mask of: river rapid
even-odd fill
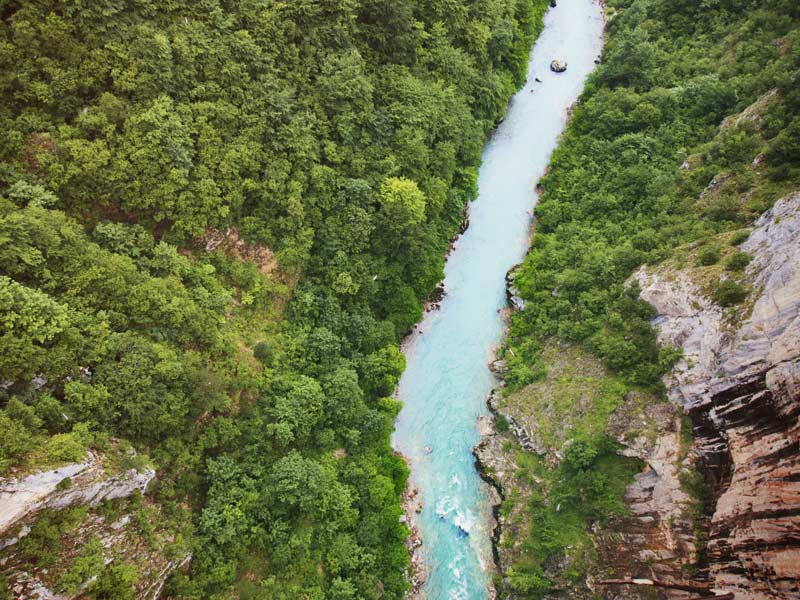
[[[408,365],[396,392],[404,406],[397,419],[392,445],[410,459],[412,485],[418,488],[424,507],[415,520],[423,538],[422,553],[429,573],[424,592],[428,600],[481,600],[489,597],[489,584],[492,576],[491,511],[488,490],[476,470],[472,449],[479,440],[477,417],[487,413],[485,400],[495,382],[487,366],[505,330],[501,310],[505,305],[505,273],[523,258],[529,245],[532,213],[536,200],[535,188],[566,125],[568,110],[578,96],[602,49],[603,17],[599,0],[558,0],[558,6],[547,11],[544,29],[531,52],[526,86],[512,98],[506,117],[484,148],[478,184],[479,196],[470,206],[470,227],[456,243],[445,268],[445,297],[439,310],[429,312],[404,345]],[[568,63],[567,71],[556,75],[548,67],[554,58]]]

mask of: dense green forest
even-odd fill
[[[16,475],[81,459],[90,447],[123,461],[131,444],[159,473],[150,495],[175,533],[173,551],[194,553],[190,571],[173,576],[166,593],[182,598],[401,598],[407,586],[406,527],[399,520],[407,467],[388,447],[397,404],[390,396],[405,363],[397,341],[421,315],[422,300],[441,277],[445,250],[475,192],[477,164],[486,134],[502,114],[509,96],[523,81],[529,49],[547,3],[543,0],[173,0],[155,3],[145,0],[0,0],[0,429],[0,476]],[[135,566],[103,566],[94,553],[61,579],[102,574],[86,593],[95,598],[127,598],[137,576]],[[28,543],[41,568],[51,565],[60,521],[47,517]]]
[[[602,62],[587,85],[542,185],[532,249],[514,280],[527,306],[513,317],[505,358],[510,366],[507,393],[544,378],[547,369],[545,348],[557,341],[595,353],[626,390],[658,396],[662,391],[660,377],[678,358],[672,349],[659,349],[651,322],[653,307],[640,300],[638,288],[624,284],[638,266],[671,258],[680,264],[707,268],[706,292],[724,307],[733,307],[748,295],[740,276],[750,257],[735,249],[747,236],[747,226],[781,196],[800,187],[800,4],[792,0],[608,0],[607,40]],[[556,584],[544,575],[543,565],[587,537],[587,524],[622,512],[621,496],[635,469],[617,456],[615,443],[608,436],[576,431],[574,441],[557,467],[537,464],[530,468],[550,499],[538,494],[529,505],[531,532],[523,544],[523,557],[509,572],[514,597],[539,598]],[[572,564],[569,575],[577,581],[586,574],[586,564]],[[724,119],[746,110],[743,118]]]

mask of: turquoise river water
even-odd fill
[[[408,366],[398,386],[398,396],[403,402],[392,445],[410,459],[412,484],[418,487],[425,507],[416,520],[424,541],[422,549],[429,575],[424,591],[428,600],[479,600],[487,598],[492,565],[490,533],[491,511],[486,486],[477,473],[471,450],[478,441],[477,418],[488,411],[484,401],[495,382],[487,366],[505,330],[499,310],[505,306],[504,277],[507,270],[523,258],[529,244],[531,217],[536,200],[535,185],[544,172],[566,122],[568,109],[578,97],[602,47],[603,16],[599,0],[558,0],[558,7],[548,10],[544,28],[531,53],[526,86],[512,98],[506,118],[484,148],[479,178],[479,197],[470,205],[470,227],[458,241],[446,264],[444,284],[446,293],[440,309],[429,313],[404,345]],[[568,71],[557,75],[548,69],[553,58],[568,62]]]

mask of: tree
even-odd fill
[[[426,203],[424,195],[419,188],[416,182],[402,178],[393,177],[385,180],[381,186],[380,192],[378,197],[380,205],[384,215],[384,225],[394,232],[400,233],[406,231],[411,227],[419,224],[424,220]]]

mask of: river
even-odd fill
[[[547,12],[544,29],[531,52],[526,86],[512,98],[506,118],[484,148],[478,184],[479,196],[470,206],[470,227],[457,242],[445,268],[445,297],[439,310],[429,312],[404,345],[408,365],[397,390],[403,405],[393,437],[393,446],[411,460],[411,483],[419,489],[424,508],[415,520],[424,540],[422,551],[430,575],[424,591],[428,600],[479,600],[487,598],[492,565],[490,533],[491,511],[486,486],[477,473],[471,450],[478,441],[477,418],[488,411],[484,401],[495,383],[487,365],[503,335],[504,277],[508,269],[522,260],[528,247],[532,210],[536,201],[535,187],[565,126],[569,108],[580,93],[602,47],[603,16],[599,0],[558,0],[558,6]],[[548,69],[553,58],[568,62],[568,71],[557,75]]]

